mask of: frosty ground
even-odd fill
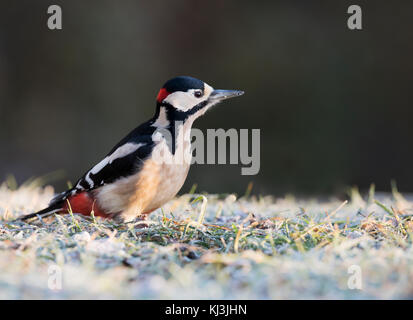
[[[0,187],[0,298],[31,299],[52,298],[107,299],[305,299],[413,298],[413,204],[408,196],[403,197],[395,188],[391,194],[376,194],[373,188],[363,197],[354,188],[347,201],[332,199],[325,201],[295,199],[292,195],[282,198],[200,194],[193,193],[182,195],[151,215],[147,227],[137,223],[122,225],[98,218],[85,218],[76,214],[54,217],[30,224],[10,222],[17,216],[43,208],[54,194],[52,187],[40,188],[28,183],[16,189],[4,184]],[[61,276],[61,285],[56,277]]]

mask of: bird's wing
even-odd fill
[[[134,139],[127,139],[127,137],[117,144],[106,157],[85,173],[77,182],[75,186],[71,189],[56,195],[51,201],[49,205],[64,201],[70,196],[86,191],[90,191],[103,185],[111,183],[121,178],[132,175],[139,171],[142,161],[150,155],[154,145],[151,136],[145,135],[144,136],[132,137]]]

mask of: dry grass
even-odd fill
[[[280,199],[245,197],[238,199],[233,195],[183,195],[151,215],[149,227],[143,228],[138,224],[119,225],[100,219],[84,218],[77,215],[60,216],[33,224],[7,222],[22,214],[43,208],[54,193],[51,187],[41,189],[26,184],[13,191],[4,184],[0,187],[0,298],[126,298],[149,299],[215,299],[342,298],[347,299],[370,298],[413,298],[413,252],[412,245],[413,223],[413,203],[402,197],[396,190],[391,194],[375,195],[373,190],[364,199],[354,189],[348,202],[334,200],[323,202],[312,200],[301,201],[290,197]],[[362,290],[348,289],[349,269],[352,265],[360,266],[362,273]],[[63,273],[62,290],[51,290],[48,286],[50,266],[58,266]]]

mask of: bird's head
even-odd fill
[[[202,115],[211,107],[221,101],[241,95],[245,92],[237,90],[217,90],[201,80],[187,76],[178,76],[166,82],[157,95],[157,109],[156,120],[160,125],[176,121],[180,121],[184,122],[188,121],[192,123],[195,119]]]

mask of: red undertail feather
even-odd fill
[[[93,210],[95,216],[108,217],[108,215],[98,207],[95,200],[86,192],[83,192],[69,197],[66,201],[63,210],[67,212],[71,209],[72,213],[79,213],[87,216],[91,215],[91,211]],[[69,206],[70,203],[70,208]]]

